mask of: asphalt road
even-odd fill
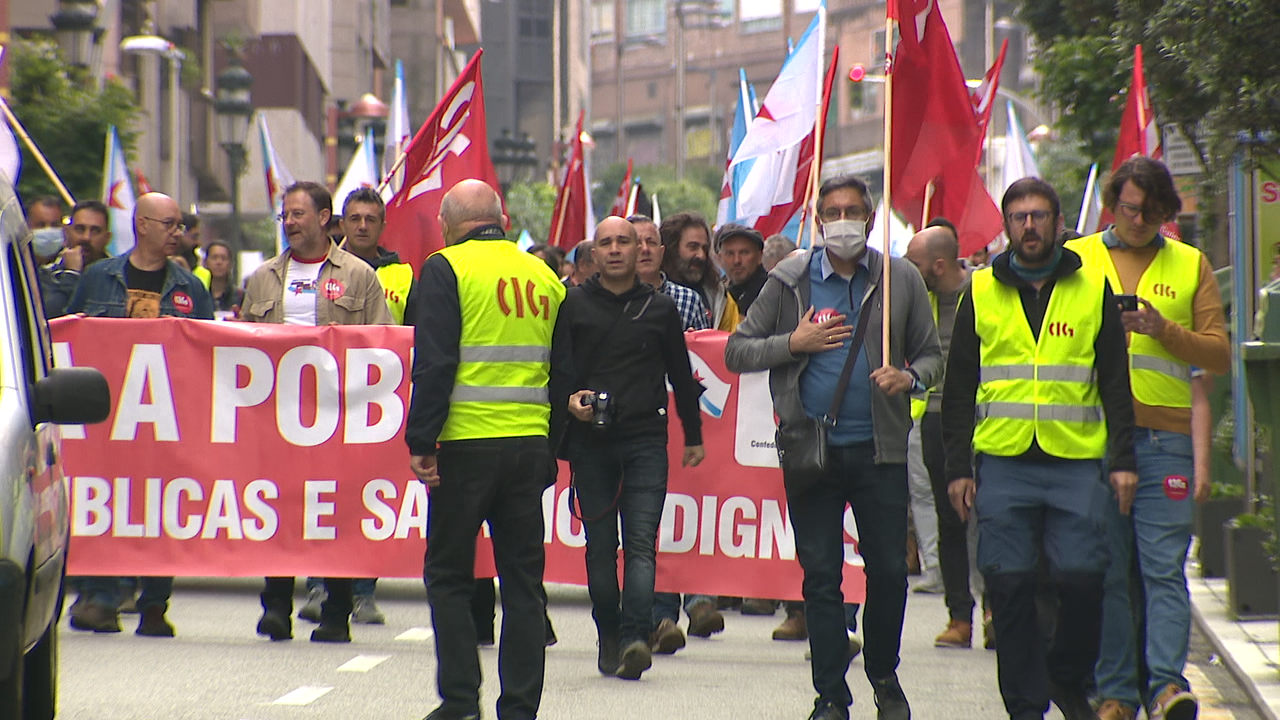
[[[276,644],[255,635],[260,580],[179,579],[170,614],[179,634],[173,639],[135,637],[136,616],[123,616],[124,634],[102,635],[72,631],[62,622],[60,718],[76,720],[172,720],[419,719],[435,707],[434,658],[428,610],[421,581],[395,580],[379,584],[379,603],[389,619],[386,626],[353,625],[354,643],[336,646],[309,642],[310,623],[295,622],[295,640]],[[585,588],[550,587],[551,611],[560,642],[549,650],[542,719],[691,720],[806,719],[814,700],[803,643],[771,641],[770,632],[782,617],[747,617],[728,611],[726,632],[705,640],[695,638],[674,657],[655,657],[655,666],[637,683],[601,677],[595,669],[594,633]],[[941,596],[912,595],[909,602],[899,675],[917,720],[962,720],[1005,717],[997,688],[994,651],[934,649],[932,639],[946,622]],[[1252,720],[1256,718],[1228,673],[1211,657],[1202,638],[1193,638],[1192,683],[1206,684],[1217,708],[1206,707],[1201,720]],[[854,719],[876,717],[860,660],[855,660],[849,676],[855,698]],[[498,689],[495,649],[482,649],[484,717],[491,718]]]

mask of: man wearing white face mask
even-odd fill
[[[80,276],[79,267],[73,268],[63,263],[55,263],[64,245],[62,226],[62,206],[56,197],[42,196],[32,200],[26,209],[26,220],[32,232],[32,250],[38,266],[38,283],[47,319],[62,315],[79,282]]]
[[[943,360],[926,288],[918,271],[906,259],[888,259],[865,243],[874,219],[870,194],[864,182],[853,176],[840,176],[823,183],[817,205],[825,246],[781,260],[726,346],[726,365],[731,372],[770,371],[770,387],[782,434],[826,417],[828,462],[820,480],[805,484],[783,472],[798,558],[804,571],[803,592],[816,699],[810,720],[847,720],[852,697],[845,677],[851,656],[840,587],[844,562],[843,509],[852,505],[868,580],[864,613],[865,671],[874,691],[878,720],[910,720],[910,708],[896,676],[907,591],[906,545],[908,493],[906,459],[910,391],[931,386],[942,378]],[[882,366],[882,269],[885,261],[891,262],[890,365]],[[849,340],[865,312],[865,339],[858,345]]]

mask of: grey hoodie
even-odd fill
[[[799,380],[808,362],[808,354],[794,355],[789,351],[789,337],[810,305],[809,263],[812,250],[784,259],[775,267],[746,316],[727,343],[725,357],[728,370],[738,373],[769,370],[774,408],[782,425],[801,421],[806,417],[800,398]],[[902,368],[907,362],[925,387],[933,386],[943,377],[944,363],[926,288],[918,270],[906,259],[892,258],[890,266],[891,295],[890,346],[892,366]],[[907,435],[911,425],[907,392],[891,397],[873,388],[872,419],[874,429],[875,463],[906,463]],[[863,310],[871,312],[863,345],[872,371],[882,365],[882,311],[880,287],[884,257],[877,250],[867,249],[868,282]]]

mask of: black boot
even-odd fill
[[[264,611],[257,625],[256,632],[260,635],[268,636],[274,641],[292,640],[292,606],[291,597],[283,601],[264,592],[260,596]]]
[[[348,579],[325,579],[327,596],[322,605],[320,623],[311,636],[312,642],[351,643],[350,624],[350,616],[353,608],[352,593],[352,581]]]

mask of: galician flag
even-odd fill
[[[745,70],[740,68],[737,99],[731,131],[724,179],[721,196],[717,211],[717,226],[732,222],[741,222],[737,206],[737,197],[741,191],[742,185],[754,164],[754,160],[745,161],[735,166],[731,163],[746,134],[748,127],[758,111],[758,104],[754,86],[747,81]]]
[[[395,64],[395,77],[382,162],[381,177],[386,177],[390,174],[396,160],[413,138],[414,131],[410,124],[405,88],[403,63],[398,59]],[[404,171],[401,167],[382,190],[384,201],[389,201],[400,189],[403,183]]]
[[[281,213],[285,190],[295,182],[294,178],[285,166],[276,152],[272,143],[268,126],[264,114],[258,113],[258,124],[265,174],[265,185],[270,206],[277,217]],[[288,246],[282,223],[278,222],[278,232],[277,253],[282,253]]]
[[[104,166],[102,200],[108,208],[110,229],[112,237],[107,249],[108,254],[114,256],[131,250],[135,244],[133,217],[136,200],[125,157],[116,127],[111,125],[106,136],[106,149]]]
[[[1040,172],[1032,149],[1015,111],[1013,104],[1010,100],[1007,104],[1007,123],[1003,172],[1001,184],[1001,196],[1017,180],[1027,177],[1040,177]]]
[[[373,131],[370,126],[366,131],[333,195],[333,214],[338,217],[342,215],[345,202],[349,194],[363,187],[377,187],[380,177],[380,172],[376,155]]]

